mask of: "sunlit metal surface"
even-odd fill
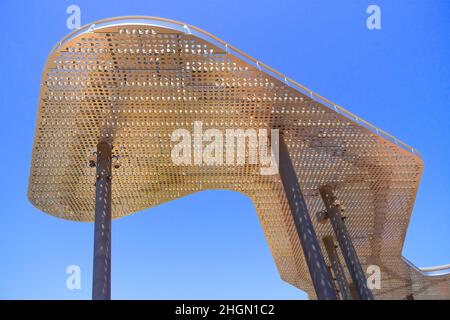
[[[192,130],[194,121],[202,121],[204,128],[280,128],[283,132],[319,238],[333,234],[330,224],[317,224],[315,213],[324,208],[318,190],[322,184],[334,184],[336,195],[346,207],[346,224],[363,267],[373,264],[381,266],[382,276],[381,289],[372,290],[376,298],[404,298],[411,293],[416,298],[450,298],[449,275],[429,276],[403,261],[401,253],[422,170],[421,158],[414,149],[313,92],[202,30],[176,21],[146,17],[125,17],[104,20],[77,30],[62,40],[52,51],[43,72],[28,193],[30,201],[40,210],[61,218],[78,221],[93,221],[96,173],[87,163],[100,138],[113,140],[113,154],[120,156],[121,167],[113,172],[113,217],[118,218],[199,191],[209,189],[227,189],[242,192],[253,200],[282,279],[308,292],[311,298],[315,297],[281,183],[278,175],[268,176],[261,175],[259,165],[248,164],[240,166],[174,165],[170,156],[172,131],[181,128]]]

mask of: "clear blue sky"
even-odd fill
[[[128,15],[158,16],[183,21],[204,29],[291,77],[418,149],[423,155],[425,170],[405,243],[404,255],[419,267],[450,263],[450,215],[446,201],[450,200],[450,150],[450,2],[446,0],[422,1],[349,0],[345,1],[252,1],[177,0],[167,1],[27,1],[2,1],[0,24],[2,32],[0,94],[1,136],[2,140],[0,198],[0,298],[65,299],[89,299],[91,295],[93,224],[63,221],[40,212],[27,201],[26,194],[37,108],[40,78],[47,56],[53,46],[70,31],[66,28],[66,7],[72,4],[80,5],[82,24],[109,17]],[[251,201],[241,194],[223,191],[205,191],[113,222],[112,298],[198,298],[299,299],[307,297],[304,293],[281,281]],[[382,14],[382,30],[367,30],[366,25],[366,8],[371,4],[380,5]],[[66,290],[66,266],[78,264],[82,272],[82,290]]]

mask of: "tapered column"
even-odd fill
[[[95,211],[94,250],[92,300],[111,300],[111,193],[112,180],[111,177],[111,162],[112,146],[107,142],[101,141],[97,146],[96,188]]]
[[[316,234],[302,193],[300,187],[299,183],[282,134],[279,135],[279,173],[292,215],[311,277],[316,294],[318,299],[323,299],[336,300],[337,298],[332,282],[329,276],[326,264],[324,260]]]
[[[338,285],[340,294],[343,300],[352,300],[352,297],[348,283],[338,255],[336,251],[335,245],[332,236],[325,236],[323,240],[331,265],[334,274]]]
[[[326,208],[326,213],[331,223],[337,240],[341,249],[341,251],[354,284],[357,292],[360,299],[365,300],[373,300],[373,294],[367,286],[367,281],[365,275],[346,227],[341,215],[341,210],[340,205],[333,193],[332,187],[327,185],[320,188],[320,193]]]

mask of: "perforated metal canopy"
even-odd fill
[[[74,32],[62,40],[50,53],[42,77],[28,194],[30,202],[44,212],[66,219],[78,221],[93,221],[96,173],[88,165],[88,160],[99,140],[110,139],[122,165],[113,174],[113,217],[118,218],[199,191],[209,189],[226,189],[241,192],[252,199],[282,279],[315,297],[314,292],[279,176],[275,175],[260,175],[260,164],[228,165],[175,165],[171,159],[171,133],[180,128],[191,130],[195,121],[202,121],[204,128],[279,129],[283,131],[319,239],[332,233],[330,225],[317,224],[315,213],[324,208],[318,192],[320,185],[332,183],[339,199],[346,206],[347,226],[364,269],[371,264],[379,265],[382,272],[382,287],[373,291],[376,298],[403,298],[411,293],[416,298],[450,298],[450,281],[440,268],[425,271],[435,273],[433,277],[404,260],[401,252],[422,171],[422,160],[414,149],[353,115],[340,107],[202,30],[176,21],[150,17],[124,17],[99,21]]]

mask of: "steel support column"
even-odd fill
[[[92,300],[109,300],[111,297],[111,197],[112,193],[111,191],[112,183],[111,179],[112,147],[110,143],[103,141],[97,144],[96,188],[95,211],[93,273]]]
[[[334,275],[335,275],[341,297],[344,300],[353,300],[343,268],[338,255],[336,249],[332,236],[327,236],[323,238],[324,244],[329,258]]]
[[[335,235],[340,247],[343,256],[359,297],[361,300],[373,300],[373,294],[367,286],[366,277],[359,260],[344,222],[341,215],[341,210],[338,202],[336,202],[336,198],[333,194],[332,186],[327,185],[320,188],[320,192],[327,211],[327,215],[332,225]]]
[[[292,215],[311,277],[316,294],[318,299],[336,300],[337,298],[332,282],[329,276],[326,264],[324,260],[318,240],[302,193],[300,187],[299,183],[282,134],[279,135],[279,173]]]

